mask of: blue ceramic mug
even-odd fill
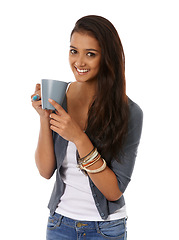
[[[58,104],[62,105],[66,92],[66,91],[68,84],[67,82],[59,81],[58,80],[42,79],[41,82],[41,87],[42,105],[42,109],[52,110],[56,110],[55,109],[50,103],[48,100],[50,98],[57,102]]]

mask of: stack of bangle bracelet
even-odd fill
[[[106,162],[103,158],[102,161],[103,159],[103,164],[100,168],[92,170],[91,170],[87,168],[91,166],[100,160],[101,159],[101,155],[98,153],[97,148],[93,148],[93,149],[89,154],[82,158],[78,158],[78,166],[81,170],[86,172],[89,173],[98,173],[102,171],[106,168]]]

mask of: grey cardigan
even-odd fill
[[[113,159],[110,167],[117,177],[119,189],[123,194],[131,178],[137,154],[137,150],[140,140],[142,128],[143,117],[143,113],[139,106],[131,100],[129,98],[129,111],[130,113],[127,138],[123,150],[123,154],[119,153],[122,164]],[[65,157],[68,143],[68,141],[64,139],[59,135],[57,133],[53,132],[54,149],[55,153],[57,166],[56,171],[56,180],[48,206],[48,207],[52,216],[54,214],[57,207],[64,192],[65,185],[61,177],[61,169],[62,163]],[[123,195],[116,201],[108,201],[102,193],[98,189],[93,183],[89,177],[89,181],[92,193],[95,203],[100,215],[103,220],[107,219],[109,215],[113,213],[118,209],[122,208],[125,204],[124,196]],[[63,108],[67,111],[67,102],[65,97],[63,104]]]

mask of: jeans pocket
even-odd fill
[[[51,214],[48,219],[47,229],[51,230],[55,229],[60,226],[61,222],[62,216],[58,214],[59,215],[55,214],[52,216]]]
[[[104,238],[114,240],[125,240],[126,238],[126,220],[125,218],[123,219],[115,220],[111,221],[107,221],[101,222],[99,224],[99,229],[100,233]]]

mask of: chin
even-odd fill
[[[74,75],[77,82],[84,83],[88,83],[97,82],[97,76],[93,77],[89,77],[87,78],[86,76],[86,78],[83,76],[84,77],[80,76],[81,77]]]

